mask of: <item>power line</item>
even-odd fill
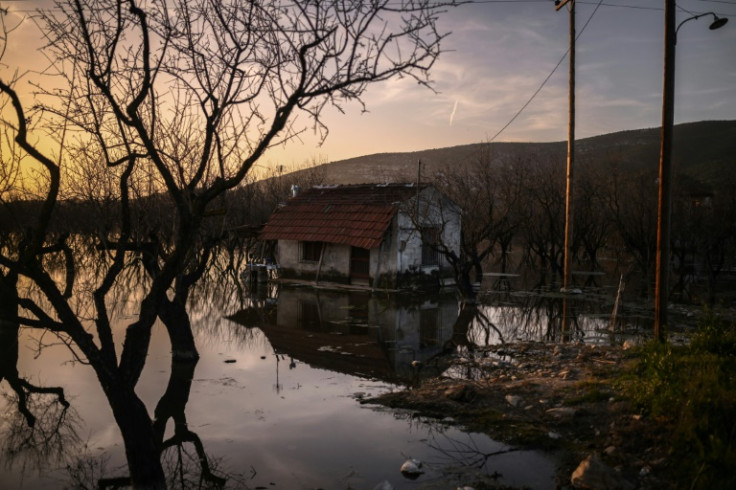
[[[552,70],[532,95],[526,102],[508,122],[488,141],[492,142],[515,121],[518,117],[529,105],[539,93],[549,80],[568,55],[570,50],[568,48]],[[578,40],[600,7],[604,2],[601,0],[596,6],[594,10],[586,21],[575,39]]]

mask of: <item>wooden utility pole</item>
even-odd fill
[[[571,271],[574,204],[574,185],[575,127],[575,63],[576,41],[575,16],[575,0],[564,0],[556,3],[556,11],[569,3],[569,69],[568,132],[566,178],[565,228],[563,274],[563,292],[566,296],[569,292],[571,281]],[[567,298],[563,298],[563,304],[562,319],[563,323],[562,328],[563,337],[567,337],[569,330],[569,312]]]
[[[660,341],[664,341],[667,321],[668,280],[670,247],[671,195],[671,177],[672,141],[674,129],[674,105],[676,30],[676,0],[665,0],[665,7],[664,74],[661,142],[659,166],[659,189],[658,206],[656,268],[655,301],[654,337]]]

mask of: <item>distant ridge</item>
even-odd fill
[[[416,181],[417,176],[417,161],[422,161],[421,177],[429,179],[440,171],[469,164],[477,160],[484,142],[443,148],[397,153],[380,153],[347,159],[325,164],[318,167],[325,177],[325,184],[348,184]],[[685,174],[705,183],[716,185],[722,172],[736,172],[736,120],[724,121],[705,121],[679,124],[675,128],[673,150],[674,167],[676,172]],[[657,171],[660,147],[660,127],[623,131],[576,140],[576,160],[581,165],[605,165],[615,163],[621,171]],[[533,158],[558,159],[563,165],[566,158],[566,141],[541,143],[490,143],[491,164],[495,165]]]

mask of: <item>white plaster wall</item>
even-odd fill
[[[292,240],[278,240],[278,260],[281,268],[298,270],[302,273],[313,273],[316,275],[319,265],[319,261],[309,262],[304,262],[300,261],[300,245],[298,241]],[[347,276],[349,272],[350,260],[350,246],[326,243],[324,245],[321,274],[334,273],[342,274]]]
[[[350,257],[351,247],[348,245],[344,245],[325,243],[324,255],[322,268],[322,272],[326,273],[340,274],[348,277],[350,270]]]
[[[411,210],[415,220],[406,212],[399,212],[397,218],[398,232],[397,249],[396,253],[397,271],[422,270],[428,272],[439,266],[422,266],[422,246],[421,235],[416,229],[414,221],[418,221],[423,226],[439,226],[442,231],[442,243],[459,255],[460,248],[461,216],[460,210],[456,205],[445,198],[432,187],[424,190],[420,196],[420,206],[418,211],[414,210],[413,200],[406,204],[405,209]],[[445,270],[450,267],[444,256],[440,253],[439,268]]]
[[[396,220],[394,220],[387,231],[383,244],[376,248],[370,250],[370,274],[372,279],[375,279],[377,273],[380,275],[395,275],[397,270],[396,259],[397,242],[392,238],[396,236]]]
[[[290,240],[279,240],[277,248],[277,259],[280,266],[284,268],[296,268],[299,260],[299,245],[298,241]]]

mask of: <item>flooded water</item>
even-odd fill
[[[554,489],[555,455],[514,449],[480,434],[468,433],[446,425],[359,402],[364,398],[400,388],[422,376],[442,374],[432,370],[433,361],[447,354],[448,346],[470,341],[481,344],[529,338],[542,340],[550,333],[541,320],[531,329],[518,326],[530,322],[516,306],[504,305],[484,308],[484,318],[467,323],[458,321],[459,307],[453,295],[417,298],[402,302],[386,295],[350,294],[307,288],[268,290],[254,297],[234,289],[205,288],[191,297],[190,315],[200,356],[199,362],[172,367],[169,341],[164,327],[156,325],[149,355],[137,392],[152,414],[167,422],[165,439],[172,441],[164,453],[165,466],[172,479],[172,487],[281,488],[372,489],[386,480],[396,489],[449,488],[493,475],[499,484]],[[68,347],[52,336],[22,328],[17,366],[20,377],[42,387],[63,387],[70,408],[57,404],[55,394],[33,394],[28,402],[38,417],[32,429],[17,407],[17,397],[4,381],[0,386],[2,396],[0,488],[96,488],[99,480],[126,476],[125,457],[119,430],[92,369],[75,359]],[[422,461],[424,474],[415,479],[404,478],[399,468],[409,457]],[[117,339],[135,315],[123,308],[115,332]],[[418,361],[426,368],[419,372],[412,361]]]

